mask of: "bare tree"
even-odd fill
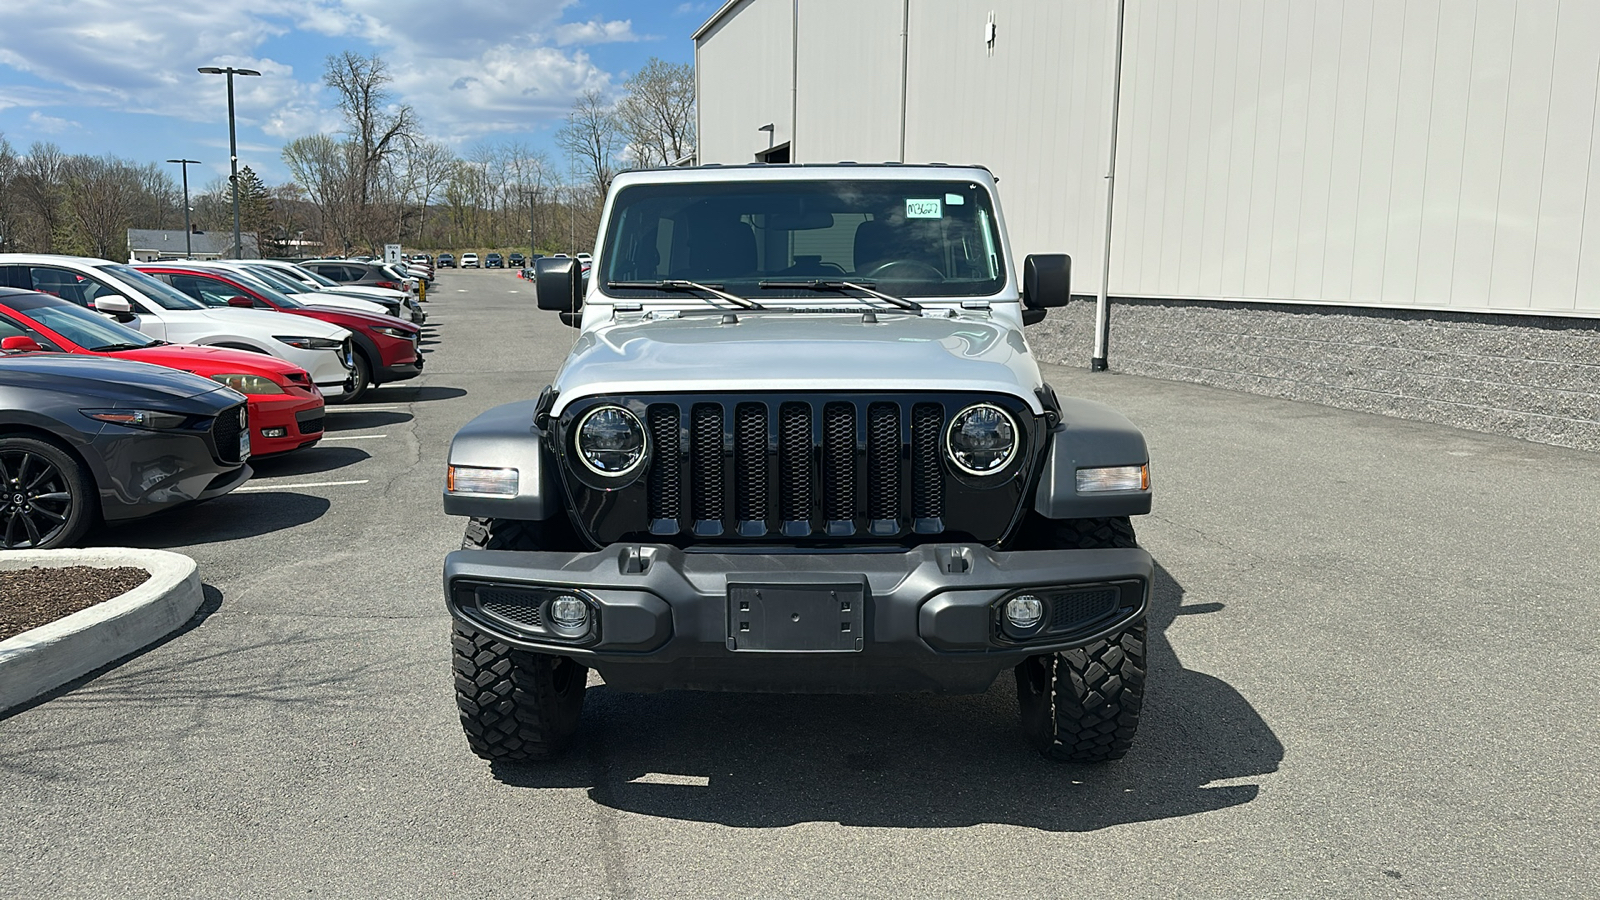
[[[626,93],[616,104],[617,123],[640,166],[669,165],[692,152],[695,145],[695,87],[693,66],[689,64],[673,64],[653,57],[636,74],[625,82]]]
[[[14,245],[15,238],[13,231],[14,188],[22,162],[4,135],[0,132],[0,252],[9,251]]]
[[[349,201],[354,191],[351,182],[356,176],[352,169],[348,145],[322,133],[294,139],[284,146],[282,156],[296,182],[304,189],[320,220],[320,238],[327,247],[349,247],[356,238],[351,220],[354,211]]]
[[[386,87],[392,80],[382,59],[376,55],[364,57],[350,50],[327,58],[324,83],[339,94],[338,105],[346,120],[346,132],[350,137],[352,166],[349,200],[355,208],[352,225],[365,244],[374,245],[393,235],[392,230],[398,228],[398,215],[394,209],[380,211],[373,208],[390,197],[383,196],[385,188],[393,185],[392,162],[418,137],[415,113],[409,105],[392,105],[392,96]]]
[[[613,110],[599,90],[589,90],[580,96],[567,116],[566,123],[556,134],[556,144],[572,158],[576,173],[588,181],[597,195],[603,199],[620,167],[619,158],[626,145],[626,140],[619,127]]]
[[[134,168],[113,157],[74,156],[63,162],[65,187],[64,198],[76,244],[89,255],[105,259],[121,260],[128,257],[126,234],[131,213],[138,200],[139,178]]]
[[[15,192],[19,214],[14,222],[18,230],[17,238],[22,245],[39,252],[54,252],[61,235],[63,222],[62,205],[63,188],[62,170],[66,157],[56,144],[36,141],[21,162],[15,184]]]

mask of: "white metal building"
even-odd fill
[[[1458,310],[1600,315],[1600,226],[1600,155],[1594,127],[1600,89],[1600,4],[1591,0],[1126,0],[1109,288],[1117,296],[1248,299]],[[701,162],[750,162],[776,146],[796,162],[905,160],[983,163],[999,174],[1011,232],[1020,252],[1064,250],[1074,255],[1079,291],[1098,283],[1117,49],[1117,0],[734,0],[696,32]]]
[[[1107,192],[1114,183],[1107,291],[1117,300],[1113,343],[1123,369],[1600,449],[1600,0],[730,0],[695,33],[701,163],[880,161],[980,163],[996,172],[1015,252],[1072,253],[1076,294],[1097,293],[1106,252]],[[1054,313],[1029,339],[1064,362],[1086,361],[1092,328]],[[1115,135],[1115,179],[1107,179]]]

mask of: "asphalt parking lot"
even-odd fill
[[[464,524],[442,515],[439,494],[449,436],[482,409],[538,394],[578,333],[533,308],[532,287],[506,271],[449,271],[430,295],[426,375],[331,412],[324,444],[288,461],[262,461],[247,488],[182,514],[100,534],[99,543],[164,547],[194,556],[207,586],[207,605],[184,632],[0,723],[0,897],[722,897],[777,896],[1593,897],[1600,860],[1599,456],[1432,426],[1170,382],[1051,368],[1056,389],[1113,402],[1148,432],[1152,448],[1157,510],[1134,523],[1159,565],[1147,712],[1133,753],[1102,768],[1048,764],[1021,743],[1009,678],[979,697],[589,693],[576,752],[548,768],[490,768],[467,751],[453,707],[439,568]]]

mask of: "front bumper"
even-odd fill
[[[1120,630],[1146,613],[1154,562],[1142,549],[998,552],[976,544],[932,544],[889,552],[793,553],[686,552],[672,546],[628,544],[589,553],[458,551],[447,556],[444,574],[447,605],[453,616],[515,647],[568,657],[598,669],[609,685],[622,690],[678,689],[861,693],[914,691],[969,693],[985,691],[998,674],[1034,654],[1080,646]],[[1097,591],[1108,600],[1096,613],[1024,642],[1008,639],[999,627],[998,607],[1022,588],[1063,589],[1085,597]],[[769,634],[788,627],[790,603],[839,624],[847,639],[824,639],[829,649],[765,649],[750,641],[739,608],[766,588],[767,605],[756,610]],[[516,614],[517,597],[534,598],[540,586],[579,591],[595,610],[596,628],[583,640],[563,641],[540,627],[538,614]],[[856,603],[854,611],[824,608],[830,595]]]
[[[321,394],[314,394],[301,388],[291,388],[288,396],[272,395],[250,395],[248,399],[250,408],[251,448],[252,457],[259,457],[291,451],[316,444],[322,438],[325,402]],[[283,437],[267,437],[266,432],[282,429]]]

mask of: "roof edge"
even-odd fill
[[[707,19],[691,36],[691,40],[697,41],[710,29],[745,0],[728,0]]]

